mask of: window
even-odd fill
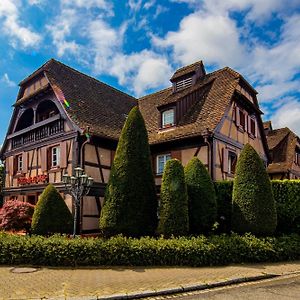
[[[252,118],[250,118],[250,133],[254,136],[256,136],[256,124],[254,119]]]
[[[60,164],[60,147],[55,147],[51,148],[51,167],[58,167]]]
[[[174,109],[170,109],[168,110],[167,110],[163,112],[162,113],[162,128],[167,128],[175,125],[174,117],[175,113],[174,115]]]
[[[237,157],[236,153],[232,152],[233,151],[228,151],[228,173],[231,174],[235,174],[236,167],[237,161]]]
[[[167,161],[171,159],[171,154],[164,154],[162,155],[158,155],[157,158],[157,166],[156,173],[158,174],[162,174],[164,169],[164,167]]]
[[[17,159],[17,171],[18,173],[22,171],[23,169],[23,158],[22,154],[20,155],[18,155],[16,159]]]
[[[244,129],[245,130],[246,121],[245,118],[245,113],[241,110],[239,110],[239,121],[240,127]]]

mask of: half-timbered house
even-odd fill
[[[228,67],[206,74],[202,61],[201,61],[180,69],[175,72],[171,79],[172,85],[171,87],[139,99],[139,107],[145,119],[153,156],[153,165],[156,176],[156,183],[160,184],[164,163],[171,158],[179,158],[184,166],[193,156],[197,156],[207,167],[213,180],[230,180],[234,176],[237,159],[244,145],[248,142],[254,147],[266,164],[268,160],[268,150],[261,117],[262,112],[260,111],[257,99],[257,93],[251,86],[240,74]]]
[[[270,121],[264,123],[265,133],[266,133],[268,145],[270,153],[270,158],[271,160],[267,170],[269,174],[271,179],[300,179],[300,140],[298,136],[287,127],[278,129],[273,129]]]
[[[96,231],[98,223],[104,192],[121,129],[131,108],[138,105],[145,119],[153,160],[153,170],[159,186],[165,162],[171,158],[179,158],[184,165],[195,155],[206,165],[214,180],[233,179],[236,162],[243,145],[250,142],[267,164],[268,158],[267,145],[255,90],[251,86],[240,74],[227,67],[223,69],[207,74],[201,61],[177,70],[171,78],[172,87],[144,97],[138,100],[95,79],[79,72],[57,61],[52,59],[20,83],[20,87],[13,113],[1,152],[1,158],[5,162],[6,174],[4,193],[6,199],[17,199],[35,204],[48,182],[53,183],[63,195],[68,206],[72,211],[72,199],[66,193],[61,176],[66,173],[72,174],[74,168],[81,165],[89,176],[93,177],[95,181],[90,193],[82,200],[80,223],[80,232]]]

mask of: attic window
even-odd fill
[[[192,84],[192,77],[187,78],[182,80],[177,81],[176,84],[176,91],[182,90],[191,86]]]
[[[175,125],[175,117],[174,108],[173,108],[171,109],[170,109],[163,111],[161,116],[162,118],[162,128],[166,128],[171,127]]]

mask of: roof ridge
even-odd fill
[[[71,67],[57,60],[52,58],[51,61],[55,62],[72,71],[90,79],[91,79],[97,83],[100,83],[108,87],[109,88],[121,93],[135,100],[137,100],[138,99],[118,89],[103,82],[93,77],[82,72],[77,70],[77,69]],[[50,61],[51,60],[47,61],[50,62]],[[44,70],[47,71],[49,70]]]

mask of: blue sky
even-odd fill
[[[271,119],[275,128],[288,126],[300,136],[300,0],[149,0],[112,1],[104,0],[0,0],[0,117],[1,121],[0,134],[0,146],[3,142],[18,90],[18,83],[49,59],[53,57],[106,83],[138,97],[169,85],[169,79],[176,68],[202,59],[208,72],[226,66],[230,66],[239,72],[257,89],[261,107],[265,114],[264,119]]]

